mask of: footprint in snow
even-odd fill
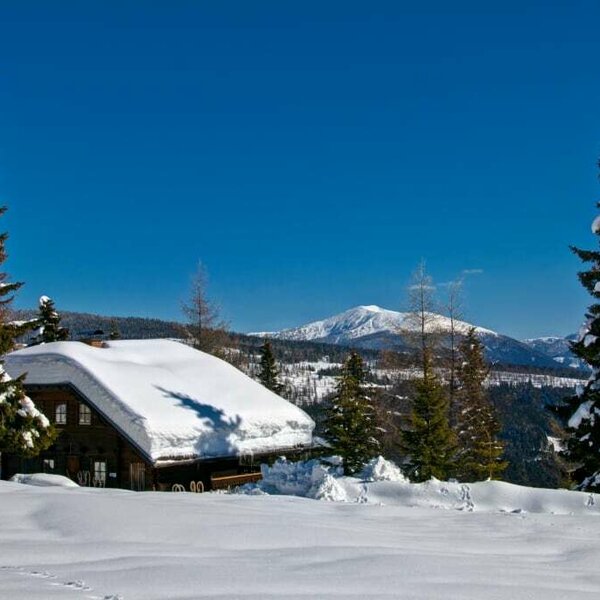
[[[62,582],[58,583],[54,583],[51,585],[62,586],[83,591],[91,591],[92,588],[88,586],[81,580],[73,580],[75,581]]]
[[[31,571],[26,573],[26,574],[34,577],[38,577],[48,579],[55,579],[57,576],[53,574],[46,571]]]
[[[42,579],[57,579],[57,575],[54,574],[47,571],[40,571],[36,570],[30,571],[23,566],[7,565],[0,565],[0,570],[6,570],[15,571],[24,576],[34,577]],[[73,580],[72,581],[60,582],[48,582],[49,585],[56,586],[60,586],[72,589],[76,591],[88,592],[93,590],[83,580]],[[118,594],[111,594],[103,596],[85,596],[90,600],[124,600],[124,597]]]

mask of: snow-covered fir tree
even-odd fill
[[[112,319],[110,323],[110,328],[109,339],[112,340],[117,340],[121,339],[121,334],[118,323],[116,319]]]
[[[55,431],[47,419],[36,407],[32,400],[25,395],[22,376],[13,380],[4,368],[3,361],[0,360],[0,452],[10,452],[25,456],[33,456],[48,447],[54,441]],[[0,359],[13,350],[16,338],[24,335],[36,325],[36,321],[25,323],[16,323],[9,320],[9,309],[15,293],[23,283],[9,282],[6,272],[0,272]],[[7,259],[5,245],[8,235],[3,232],[0,236],[0,266]],[[0,216],[5,213],[6,208],[0,207]]]
[[[494,407],[491,402],[484,384],[489,372],[484,356],[484,348],[476,334],[475,328],[470,328],[466,336],[458,345],[459,359],[456,371],[456,381],[457,385],[454,397],[455,408],[454,412],[456,420],[455,429],[458,443],[457,464],[457,476],[465,480],[497,479],[507,466],[506,462],[502,460],[505,445],[498,437],[501,427]]]
[[[263,386],[277,394],[281,394],[284,389],[284,385],[279,381],[279,371],[277,367],[271,344],[269,340],[265,340],[261,348],[260,369],[258,377]]]
[[[403,445],[408,457],[409,472],[412,478],[418,481],[424,481],[434,477],[438,479],[446,479],[454,473],[454,461],[456,449],[456,439],[449,423],[449,412],[448,401],[441,383],[433,369],[430,351],[425,347],[423,354],[423,377],[415,381],[409,430],[403,432]]]
[[[357,472],[366,462],[380,453],[380,447],[375,410],[370,398],[367,394],[364,386],[366,373],[362,357],[353,351],[343,365],[342,371],[332,403],[327,411],[325,421],[325,435],[331,446],[331,451],[343,458],[344,472],[349,475]]]
[[[592,369],[592,374],[586,385],[581,388],[557,410],[567,421],[566,435],[562,455],[572,466],[571,478],[576,487],[581,490],[600,491],[600,250],[588,250],[572,247],[573,251],[589,268],[578,274],[580,281],[594,299],[586,314],[586,321],[581,330],[577,341],[571,344],[571,350],[579,358],[583,359]],[[593,221],[592,228],[593,233],[600,237],[600,215]]]
[[[69,333],[67,329],[60,326],[61,318],[55,307],[54,301],[46,295],[42,295],[39,300],[39,314],[38,319],[39,333],[36,339],[36,343],[48,343],[58,341],[64,341],[68,339]]]

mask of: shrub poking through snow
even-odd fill
[[[0,359],[0,452],[9,452],[27,456],[34,456],[49,446],[55,438],[55,432],[48,420],[35,406],[31,399],[26,396],[23,386],[23,377],[12,379],[4,369],[3,363]],[[0,271],[0,358],[14,349],[15,338],[19,337],[36,326],[35,322],[21,324],[8,321],[8,309],[15,293],[23,284],[17,282],[13,283],[7,282],[7,274]],[[5,243],[8,236],[4,232],[0,237],[0,266],[6,259]],[[5,208],[0,208],[0,216],[5,212]]]
[[[375,409],[364,388],[365,374],[363,359],[353,351],[345,362],[332,403],[327,412],[325,426],[325,435],[331,447],[333,453],[342,457],[345,475],[352,474],[358,471],[370,459],[378,455],[380,450]]]

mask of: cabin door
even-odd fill
[[[146,489],[145,482],[145,463],[130,463],[130,489],[136,491],[142,491]]]

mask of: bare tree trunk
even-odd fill
[[[183,305],[183,311],[188,319],[188,324],[185,329],[186,333],[194,347],[199,350],[213,354],[222,355],[224,347],[229,339],[227,332],[228,324],[220,318],[219,309],[207,296],[208,280],[207,272],[202,263],[198,263],[198,267],[192,279],[189,298]]]
[[[425,373],[429,367],[434,350],[438,343],[439,333],[439,325],[437,321],[435,295],[435,288],[432,278],[427,274],[424,261],[421,261],[413,275],[408,294],[409,314],[400,332],[403,337],[418,347],[417,360]]]
[[[462,290],[463,282],[461,278],[457,280],[452,281],[448,287],[448,295],[446,307],[446,312],[450,322],[449,340],[450,346],[449,371],[449,399],[452,412],[454,404],[454,400],[457,384],[456,378],[458,355],[458,344],[460,340],[460,332],[456,323],[462,319]]]

